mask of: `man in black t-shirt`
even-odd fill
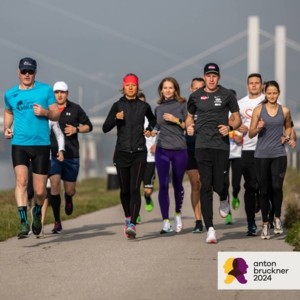
[[[227,169],[230,148],[228,135],[230,131],[239,127],[241,122],[237,101],[232,92],[218,84],[220,79],[220,73],[218,65],[214,63],[209,63],[204,68],[204,72],[205,88],[197,90],[190,95],[188,103],[188,116],[186,122],[188,135],[196,134],[195,158],[196,158],[200,175],[201,185],[201,190],[200,195],[202,212],[207,232],[206,243],[217,243],[216,235],[213,224],[213,211],[212,207],[213,191],[217,192],[220,196],[224,185],[224,179]],[[220,202],[220,215],[225,218],[229,212],[229,202],[227,198]],[[228,115],[230,111],[234,119],[230,125],[228,123]]]

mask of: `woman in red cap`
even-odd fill
[[[147,151],[144,134],[144,125],[145,117],[149,120],[149,125],[146,131],[152,131],[157,122],[149,104],[140,100],[137,96],[139,89],[139,79],[135,74],[129,73],[123,79],[123,89],[122,87],[123,96],[116,102],[112,106],[104,123],[102,128],[104,133],[111,131],[116,125],[117,129],[117,139],[113,161],[117,171],[120,188],[120,198],[125,216],[125,226],[124,231],[127,238],[135,238],[136,234],[136,220],[139,215],[141,203],[140,187],[146,165]]]

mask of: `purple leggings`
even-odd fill
[[[175,206],[175,212],[180,214],[184,195],[184,191],[182,183],[185,172],[188,159],[188,154],[186,149],[180,150],[169,150],[158,147],[157,146],[155,154],[155,160],[159,181],[159,191],[158,196],[162,217],[164,219],[169,219],[169,208],[170,204],[169,191],[169,185],[170,165],[172,165],[172,182],[174,190]]]

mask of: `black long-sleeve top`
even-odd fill
[[[60,115],[59,121],[59,125],[63,133],[67,123],[68,124],[77,127],[80,125],[88,125],[91,131],[93,130],[93,126],[89,118],[84,111],[81,106],[71,101],[67,100],[66,106]],[[64,158],[79,158],[79,146],[78,135],[77,133],[67,137],[64,133],[65,141],[65,149]],[[57,151],[58,151],[57,146],[57,142],[55,137],[51,131],[51,151],[52,155],[56,155]]]
[[[156,124],[156,119],[153,113],[149,104],[137,98],[132,100],[128,100],[124,95],[119,101],[115,102],[112,106],[104,123],[102,129],[104,133],[111,131],[117,125],[117,134],[116,151],[123,151],[132,153],[142,151],[148,151],[145,144],[144,129],[145,116],[149,122],[148,130],[152,130]],[[124,119],[122,120],[116,119],[116,114],[122,111],[124,112]]]

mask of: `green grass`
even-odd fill
[[[288,233],[286,237],[286,241],[294,247],[294,251],[300,251],[300,183],[300,174],[295,170],[289,169],[286,175],[284,187],[284,191],[285,199],[284,198],[285,206],[285,226],[288,230]]]
[[[77,192],[74,198],[74,206],[75,208],[71,216],[66,216],[63,211],[64,205],[61,206],[62,213],[61,214],[62,220],[64,220],[72,218],[98,210],[116,205],[120,203],[118,190],[114,190],[108,191],[106,186],[107,182],[105,178],[95,178],[91,179],[87,179],[77,183]],[[14,196],[14,190],[0,191],[0,241],[3,241],[11,237],[16,236],[19,228],[19,218]],[[53,223],[53,216],[51,206],[49,208],[46,219],[44,224],[49,224]],[[30,213],[28,209],[29,220],[30,218]],[[62,205],[64,202],[62,199]]]

